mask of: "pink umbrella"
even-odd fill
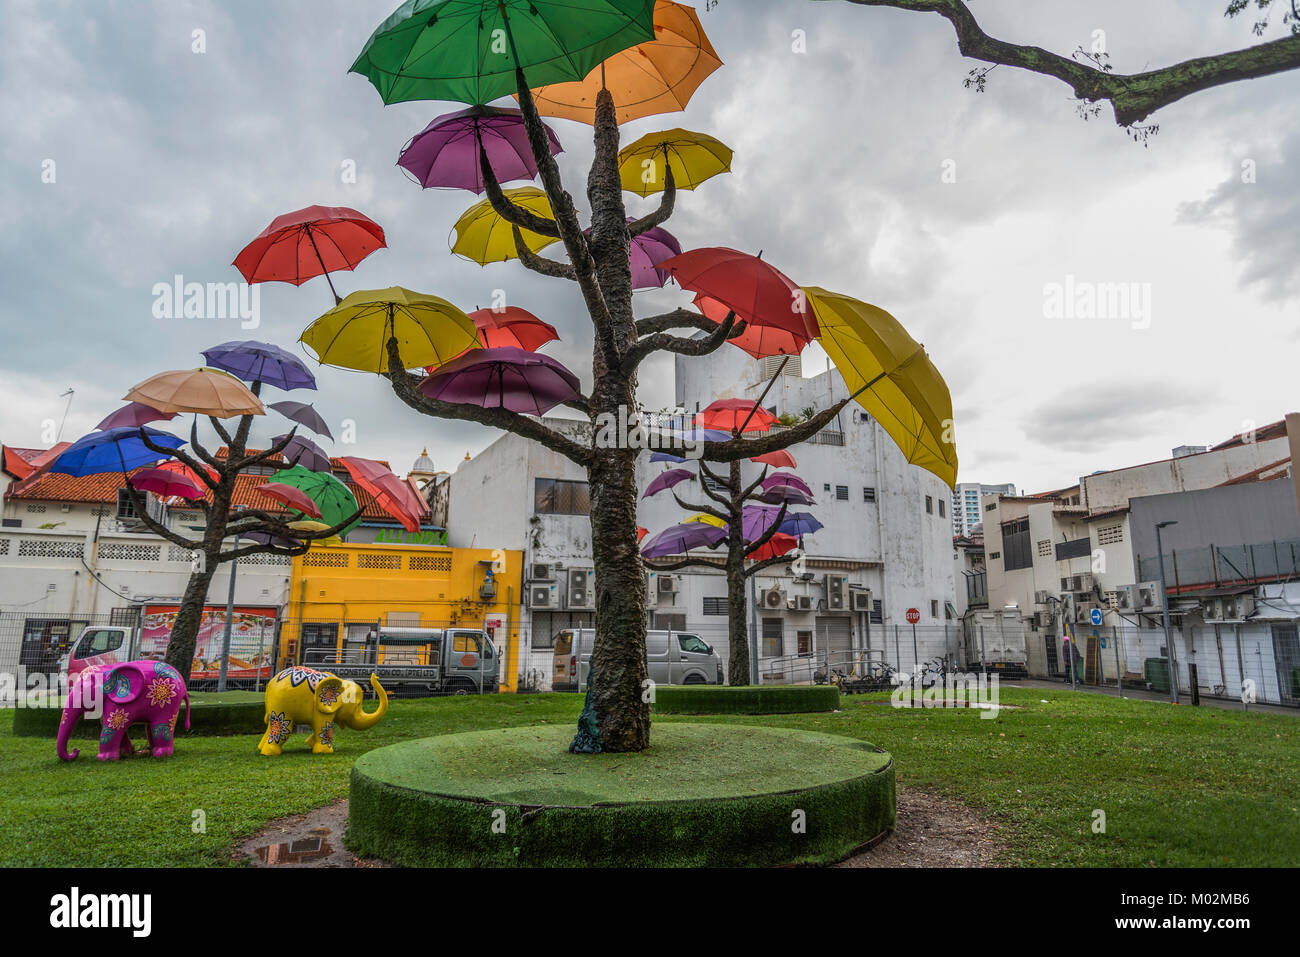
[[[776,468],[795,468],[797,464],[793,456],[787,450],[778,450],[754,457],[749,460],[756,463],[771,465]]]
[[[385,511],[394,518],[409,532],[418,532],[420,527],[420,517],[424,509],[414,503],[414,492],[398,477],[380,462],[358,457],[346,456],[339,459],[347,469],[356,484],[370,493]]]
[[[316,503],[304,492],[297,488],[282,483],[270,482],[257,487],[255,491],[282,504],[316,519],[320,519],[322,515]]]
[[[130,402],[103,419],[94,429],[102,431],[118,427],[136,427],[155,421],[168,421],[176,417],[180,413],[172,412],[162,412],[140,402]]]
[[[676,485],[693,477],[693,473],[685,469],[670,469],[655,478],[647,487],[641,498],[648,498],[663,490],[671,488]]]
[[[129,479],[131,486],[142,491],[152,492],[162,498],[179,497],[191,501],[205,497],[205,491],[199,488],[194,481],[184,474],[174,470],[158,468],[147,468],[133,474]]]

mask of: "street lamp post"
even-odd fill
[[[230,576],[224,629],[217,690],[221,692],[227,691],[227,679],[228,665],[231,648],[232,624],[238,559],[232,559],[230,563]],[[235,549],[239,548],[240,534],[235,535]],[[260,661],[258,665],[260,675]]]
[[[1170,694],[1171,703],[1177,704],[1178,700],[1178,684],[1176,670],[1175,648],[1170,633],[1170,625],[1169,606],[1162,546],[1161,530],[1166,527],[1176,525],[1177,521],[1163,521],[1155,524],[1159,569],[1159,573],[1162,596],[1163,626],[1169,666]]]

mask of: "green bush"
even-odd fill
[[[192,710],[190,730],[185,731],[185,708],[183,704],[177,723],[176,732],[178,736],[222,736],[255,733],[260,735],[265,729],[263,696],[255,692],[236,692],[216,693],[192,692],[190,696]],[[15,710],[12,733],[17,736],[57,738],[62,708],[24,707]],[[101,725],[98,719],[82,718],[74,728],[71,737],[76,740],[99,740]]]
[[[660,713],[701,714],[775,714],[835,711],[839,708],[839,691],[833,686],[732,686],[682,685],[678,686],[656,686],[652,709]]]

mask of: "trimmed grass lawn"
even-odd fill
[[[900,785],[956,797],[1004,826],[1002,863],[1036,866],[1231,866],[1300,864],[1300,716],[1201,708],[1006,685],[1001,703],[1019,706],[988,720],[972,709],[893,709],[885,695],[843,697],[839,714],[655,717],[655,722],[721,722],[808,729],[863,739],[892,752]],[[346,795],[352,761],[369,749],[429,735],[537,724],[575,726],[582,704],[580,695],[500,696],[394,701],[387,719],[366,733],[340,729],[334,756],[312,756],[296,734],[278,759],[255,754],[256,736],[181,739],[172,759],[137,758],[118,765],[96,762],[92,743],[73,764],[57,761],[53,741],[8,736],[13,711],[0,712],[0,865],[138,866],[231,864],[230,846],[276,817],[308,811]],[[1106,833],[1092,833],[1095,809],[1106,812]],[[196,832],[196,811],[202,811],[207,830]]]

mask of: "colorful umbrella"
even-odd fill
[[[711,403],[696,415],[697,422],[707,428],[735,433],[743,427],[746,432],[752,431],[765,432],[778,422],[776,416],[752,400],[740,399],[720,399]]]
[[[516,67],[524,69],[529,87],[583,79],[599,62],[633,45],[654,39],[653,0],[407,0],[377,27],[349,71],[368,77],[386,104],[419,99],[449,100],[470,104],[483,104],[517,91]]]
[[[956,479],[958,460],[952,436],[952,401],[946,384],[924,350],[892,315],[873,305],[816,287],[805,290],[820,327],[819,340],[852,394],[865,389],[856,399],[895,441],[908,461],[933,473],[952,487]]]
[[[419,390],[431,399],[460,404],[470,404],[485,408],[504,408],[517,413],[540,416],[557,406],[580,397],[580,383],[576,376],[551,356],[508,347],[473,349],[440,367],[420,384]]]
[[[272,403],[267,403],[267,407],[272,409],[289,419],[303,425],[318,434],[333,439],[326,422],[317,412],[311,404],[288,400]]]
[[[420,519],[424,508],[413,508],[413,493],[404,482],[379,461],[350,456],[340,458],[356,484],[368,491],[388,514],[397,519],[406,531],[414,533],[420,531]]]
[[[552,84],[532,90],[539,113],[594,125],[597,94],[603,89],[609,89],[616,107],[616,123],[621,124],[646,116],[683,110],[700,84],[722,64],[707,37],[693,8],[666,0],[659,0],[654,5],[653,21],[655,38],[615,54],[602,62],[581,81]]]
[[[778,472],[765,477],[761,482],[761,486],[765,491],[769,491],[775,487],[784,486],[792,487],[810,496],[814,493],[803,479],[791,473]]]
[[[513,233],[513,226],[495,211],[487,199],[475,204],[463,214],[453,227],[456,238],[450,247],[454,253],[482,265],[518,258]],[[549,198],[544,191],[535,187],[526,186],[502,190],[505,197],[515,204],[539,216],[553,219],[553,213]],[[526,247],[535,253],[558,241],[557,237],[543,235],[523,228],[521,232]]]
[[[475,107],[437,117],[401,151],[397,165],[413,174],[423,188],[459,188],[481,195],[484,191],[479,147],[484,151],[498,183],[535,178],[538,172],[520,110],[485,106]],[[545,127],[551,155],[563,152],[560,143],[549,127]]]
[[[287,528],[307,532],[316,532],[328,530],[333,525],[320,521],[305,519],[287,523]],[[309,540],[311,546],[333,546],[343,544],[341,536],[333,535],[323,538]]]
[[[294,435],[286,444],[281,452],[285,460],[291,464],[298,464],[314,472],[329,472],[332,467],[329,455],[317,445],[304,437]],[[287,433],[271,438],[272,445],[277,445],[287,437]]]
[[[312,499],[302,490],[293,486],[278,482],[270,482],[256,487],[255,491],[264,496],[314,518],[318,519],[322,517],[320,510]]]
[[[669,280],[669,274],[664,270],[658,268],[658,264],[681,253],[680,244],[672,234],[660,227],[654,227],[630,239],[629,261],[632,275],[633,289],[661,288]],[[630,216],[626,222],[631,223],[636,220]],[[583,232],[590,235],[590,227]]]
[[[665,471],[650,482],[642,496],[643,499],[650,497],[665,489],[669,489],[682,482],[694,477],[691,471],[684,469],[671,469]]]
[[[789,330],[770,325],[747,325],[741,333],[728,338],[728,343],[758,359],[781,355],[798,355],[812,341],[806,335],[793,333]],[[732,311],[724,304],[705,295],[697,295],[694,300],[695,305],[705,317],[720,325]]]
[[[747,553],[746,560],[758,561],[782,556],[797,547],[799,541],[794,536],[777,532],[761,547]]]
[[[648,533],[648,529],[638,526],[636,530],[637,532],[637,540],[639,544]]]
[[[339,298],[329,276],[330,271],[353,269],[372,252],[386,245],[383,228],[357,210],[346,207],[310,206],[278,217],[238,254],[233,263],[248,283],[275,281],[285,282],[298,286],[324,273],[337,302]]]
[[[778,533],[791,535],[797,537],[811,534],[824,527],[818,520],[809,513],[788,513],[778,527]]]
[[[708,513],[700,512],[683,519],[682,524],[686,524],[698,522],[708,524],[720,528],[725,528],[727,524],[726,521]]]
[[[663,462],[683,463],[688,460],[684,457],[665,452],[654,452],[650,457],[650,463]]]
[[[645,135],[619,152],[617,160],[623,189],[644,196],[663,191],[666,185],[665,160],[673,175],[675,189],[692,190],[701,183],[721,173],[729,172],[733,153],[731,149],[712,136],[680,129],[674,129]]]
[[[776,524],[781,508],[763,505],[745,505],[742,510],[742,534],[745,541],[750,542],[756,541],[766,534],[773,524]]]
[[[786,450],[778,450],[753,457],[749,461],[756,463],[769,465],[776,468],[796,468],[797,464],[793,456]]]
[[[120,427],[89,433],[67,447],[49,467],[48,472],[67,474],[75,477],[119,471],[126,472],[141,466],[151,465],[167,457],[151,450],[145,446],[140,436],[145,435],[156,445],[172,449],[180,448],[186,443],[179,436],[147,427]]]
[[[142,491],[152,492],[162,498],[179,497],[190,501],[203,498],[206,493],[191,478],[174,470],[159,468],[146,468],[132,474],[128,480],[130,485]]]
[[[560,339],[555,328],[522,308],[510,306],[498,308],[479,309],[469,313],[478,331],[479,340],[485,348],[512,347],[534,352],[540,345]]]
[[[293,486],[305,492],[316,504],[321,513],[321,520],[327,528],[342,522],[357,511],[357,500],[349,488],[332,474],[311,471],[299,465],[275,472],[275,482]],[[345,534],[355,528],[359,522],[359,518],[340,531]],[[289,527],[297,527],[292,522]]]
[[[227,372],[247,382],[261,382],[285,391],[302,388],[317,389],[314,377],[300,358],[270,343],[249,340],[225,342],[202,352],[208,365]]]
[[[685,553],[692,548],[705,547],[714,548],[727,537],[727,530],[708,524],[699,522],[674,525],[655,535],[643,544],[640,552],[644,558],[657,558]]]
[[[197,487],[206,488],[206,484],[200,476],[198,472],[182,461],[173,459],[162,463],[155,468],[159,470],[177,473],[189,480]],[[215,468],[199,462],[202,469],[212,481],[216,482],[219,478],[219,473]]]
[[[137,384],[125,395],[123,399],[140,402],[166,412],[188,412],[220,418],[248,415],[264,415],[265,410],[259,398],[241,382],[227,373],[212,369],[198,368],[189,370],[177,370],[160,373]]]
[[[387,344],[390,337],[397,337],[403,361],[411,368],[435,365],[439,366],[477,344],[477,330],[472,320],[456,306],[438,297],[410,291],[400,286],[380,290],[363,290],[352,293],[334,308],[313,322],[302,334],[301,341],[312,349],[319,362],[360,371],[382,373],[388,370]]]
[[[778,505],[782,504],[808,506],[815,504],[815,501],[811,495],[792,486],[778,485],[753,497],[768,504]]]
[[[94,429],[99,430],[105,430],[121,427],[137,427],[153,421],[167,421],[176,417],[180,413],[172,412],[162,412],[142,403],[136,402],[131,402],[105,417]]]

